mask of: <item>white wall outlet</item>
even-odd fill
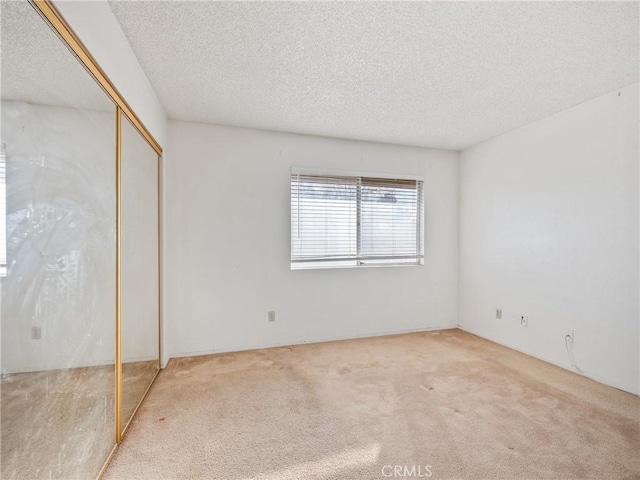
[[[520,318],[520,322],[522,326],[527,327],[528,327],[529,319],[530,318],[526,315],[521,315]]]
[[[502,319],[502,309],[496,309],[496,313],[495,315],[496,319]]]
[[[275,311],[269,311],[268,314],[268,321],[271,322],[275,322]]]
[[[37,340],[41,339],[41,327],[39,326],[32,326],[31,329],[31,339]]]

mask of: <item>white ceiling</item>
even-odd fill
[[[115,106],[100,87],[30,4],[25,1],[10,1],[2,0],[0,4],[1,46],[1,99],[83,109],[115,112]]]
[[[170,118],[216,124],[458,150],[638,81],[639,2],[303,2],[113,1],[109,4]]]

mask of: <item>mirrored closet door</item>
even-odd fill
[[[1,137],[4,148],[6,209],[5,230],[6,273],[1,280],[1,427],[2,478],[95,478],[115,445],[115,294],[116,198],[114,156],[116,141],[115,105],[28,2],[2,2],[2,32]]]
[[[159,370],[160,260],[159,237],[159,156],[161,150],[49,2],[0,1],[1,34],[0,225],[0,421],[1,479],[94,479],[98,477]]]
[[[158,155],[123,114],[121,119],[122,189],[122,287],[123,291],[122,320],[122,426],[123,432],[143,396],[159,370],[159,287],[159,187]]]

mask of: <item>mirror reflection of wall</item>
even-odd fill
[[[124,429],[142,397],[154,378],[159,368],[159,223],[158,156],[128,120],[122,116],[122,210],[123,220],[122,239],[123,259],[122,284],[123,292],[122,331],[122,420]]]
[[[1,280],[1,408],[2,478],[95,478],[114,446],[115,322],[115,106],[28,2],[2,2],[2,109],[1,141],[5,144],[6,170],[6,234],[7,274]]]

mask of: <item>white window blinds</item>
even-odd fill
[[[7,266],[6,232],[6,173],[5,150],[5,144],[0,142],[0,277],[6,276]]]
[[[336,176],[293,173],[291,177],[291,269],[373,265],[423,264],[422,231],[422,181],[358,176]]]

